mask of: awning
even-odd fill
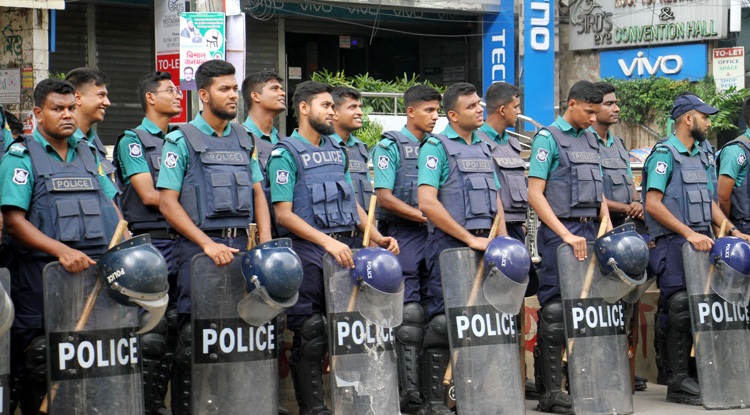
[[[0,0],[0,7],[19,8],[46,9],[56,9],[61,10],[65,9],[65,0]]]

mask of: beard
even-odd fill
[[[325,121],[321,122],[313,118],[309,118],[308,122],[313,129],[317,132],[323,135],[332,135],[335,131],[333,124],[326,124]]]
[[[212,113],[219,118],[225,120],[229,121],[235,118],[237,113],[236,109],[233,111],[229,111],[216,105],[214,99],[210,99],[206,104]]]
[[[690,131],[691,135],[696,142],[701,142],[705,141],[707,137],[706,136],[702,130],[697,126],[693,126],[693,127]]]

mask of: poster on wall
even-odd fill
[[[214,59],[225,60],[225,14],[220,12],[182,12],[180,16],[180,86],[182,90],[197,90],[194,76],[195,71],[203,62]]]
[[[713,49],[713,75],[717,91],[725,91],[732,87],[738,90],[745,89],[745,54],[744,45],[739,47],[717,48]]]
[[[168,1],[158,1],[154,3],[156,71],[170,72],[174,84],[180,88],[180,13],[185,12],[185,1],[181,0],[170,0]],[[181,104],[182,112],[177,116],[172,118],[169,122],[176,123],[183,123],[187,122],[187,97],[185,93],[181,99]]]
[[[0,104],[21,104],[21,70],[17,67],[12,69],[0,69]]]

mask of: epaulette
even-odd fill
[[[276,148],[272,150],[270,157],[278,157],[282,155],[283,151],[283,149],[281,148]]]
[[[8,150],[8,154],[11,154],[19,157],[23,157],[24,153],[27,152],[27,148],[20,143],[15,143],[10,146]]]
[[[165,136],[165,140],[170,143],[175,144],[177,144],[179,140],[183,138],[185,136],[181,133],[177,133],[171,132]]]
[[[381,148],[388,149],[394,142],[394,141],[388,138],[383,138],[378,144]]]
[[[667,153],[671,152],[669,150],[666,146],[657,145],[654,149],[653,151],[655,152],[662,153]]]
[[[537,135],[542,135],[546,137],[550,137],[551,135],[551,134],[548,130],[544,129],[543,129],[539,131],[538,130]]]
[[[427,143],[434,145],[438,145],[440,142],[438,138],[434,137],[430,137],[426,140],[426,144]]]

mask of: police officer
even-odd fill
[[[247,117],[243,125],[255,138],[255,143],[262,172],[265,173],[265,168],[273,147],[279,140],[278,130],[274,125],[274,119],[286,110],[286,94],[282,85],[283,80],[276,72],[266,71],[249,74],[244,80],[241,88],[244,102],[248,109]]]
[[[592,125],[601,108],[602,94],[595,85],[587,81],[579,81],[570,89],[565,113],[557,118],[553,124],[540,130],[533,139],[529,173],[529,202],[538,215],[542,223],[538,230],[539,251],[542,261],[538,273],[539,280],[538,297],[540,304],[537,343],[535,350],[535,372],[540,393],[537,411],[570,414],[572,403],[570,397],[561,391],[562,371],[562,349],[565,343],[565,334],[556,250],[562,242],[573,246],[577,259],[584,260],[587,254],[587,241],[595,240],[597,231],[597,217],[602,218],[608,216],[607,207],[602,194],[601,175],[599,166],[598,145],[595,137],[587,128]],[[576,155],[575,163],[570,159]]]
[[[0,118],[0,124],[7,125],[7,130],[9,130],[11,135],[12,139],[16,139],[22,134],[24,130],[24,126],[22,122],[14,115],[6,110],[7,111],[3,111],[5,116],[5,122],[4,124]],[[5,132],[3,132],[3,140],[6,145],[5,147],[9,146],[11,143],[6,140],[7,136]],[[1,111],[2,106],[0,106]]]
[[[659,307],[664,318],[658,322],[666,331],[666,346],[668,366],[671,371],[667,384],[667,401],[692,405],[701,405],[700,389],[697,381],[690,376],[689,363],[692,336],[690,328],[689,299],[686,290],[682,253],[682,246],[689,241],[695,250],[709,251],[713,244],[710,234],[711,222],[717,226],[727,219],[717,204],[709,197],[713,189],[710,177],[711,164],[706,153],[700,143],[706,139],[706,134],[711,125],[709,116],[719,111],[691,93],[683,93],[675,99],[670,115],[675,121],[676,130],[667,140],[657,144],[645,162],[643,174],[645,197],[645,217],[651,240],[655,245],[650,254],[649,272],[656,275],[660,290]],[[749,236],[737,229],[730,222],[728,235],[750,240]]]
[[[422,363],[423,377],[422,393],[424,401],[417,414],[452,414],[445,405],[444,387],[441,381],[449,360],[447,321],[444,311],[439,255],[445,249],[467,246],[475,250],[484,251],[489,243],[488,235],[495,215],[503,217],[502,206],[497,191],[500,187],[491,157],[492,145],[481,140],[475,130],[483,124],[483,110],[475,87],[467,83],[458,83],[450,86],[442,96],[449,124],[441,135],[429,137],[422,142],[418,159],[418,198],[419,208],[427,218],[428,234],[425,252],[429,273],[428,290],[429,302],[426,307],[427,325],[423,344],[424,350]],[[504,220],[501,221],[499,234],[507,235]],[[468,191],[472,192],[473,201],[468,198]]]
[[[75,134],[77,105],[72,84],[59,80],[48,79],[40,82],[34,90],[34,112],[38,125],[32,136],[11,145],[0,166],[0,192],[5,229],[4,244],[13,250],[17,260],[10,266],[13,288],[11,292],[16,311],[16,317],[12,328],[11,353],[14,401],[19,402],[23,414],[37,414],[42,400],[47,390],[46,357],[43,319],[42,275],[45,265],[53,261],[59,261],[68,273],[76,273],[88,269],[106,250],[120,216],[113,199],[117,192],[112,183],[101,173],[99,161],[87,141],[78,139]],[[66,206],[65,215],[79,218],[74,221],[44,220],[61,216],[60,206]]]
[[[113,158],[123,190],[120,203],[124,217],[134,235],[150,234],[152,244],[157,247],[167,262],[169,268],[170,306],[162,322],[152,331],[141,336],[144,389],[147,415],[168,413],[164,404],[171,363],[172,353],[176,344],[177,326],[175,306],[177,297],[176,282],[177,273],[173,255],[178,235],[169,225],[159,210],[159,193],[156,189],[161,153],[165,135],[170,131],[169,120],[181,113],[180,99],[183,93],[174,85],[169,72],[153,72],[142,77],[138,84],[136,91],[145,115],[140,125],[132,130],[127,130],[117,140]]]
[[[96,132],[92,127],[103,120],[107,109],[111,104],[108,95],[108,89],[109,79],[105,73],[95,69],[82,67],[74,69],[67,73],[66,78],[76,89],[75,97],[77,106],[78,125],[77,138],[86,140],[93,145],[98,157],[101,162],[104,173],[116,184],[114,164],[107,157],[107,150]]]
[[[325,405],[322,382],[322,365],[326,350],[327,338],[323,316],[326,310],[323,283],[322,257],[327,251],[342,267],[353,268],[352,250],[340,240],[351,233],[355,226],[364,230],[366,215],[355,199],[346,163],[345,150],[328,135],[333,134],[333,100],[330,85],[307,80],[297,86],[294,96],[294,104],[299,127],[291,136],[277,143],[271,155],[267,170],[278,228],[281,237],[292,237],[293,247],[301,259],[304,275],[298,302],[287,311],[288,326],[294,333],[290,363],[297,401],[302,415],[331,414]],[[376,229],[371,229],[371,244],[382,246],[398,255],[398,245],[394,239],[382,236]]]
[[[261,243],[271,239],[268,207],[260,182],[262,178],[251,137],[241,125],[228,123],[237,115],[238,86],[234,76],[236,70],[230,63],[219,60],[211,60],[202,64],[195,73],[199,96],[204,108],[190,123],[167,135],[162,151],[157,187],[160,191],[159,201],[160,209],[170,226],[180,234],[174,254],[177,262],[178,278],[178,294],[177,311],[180,323],[180,334],[172,374],[171,396],[173,412],[177,414],[190,413],[190,359],[191,325],[189,320],[191,261],[196,254],[205,253],[219,267],[233,262],[234,255],[247,246],[247,227],[250,222],[257,222]]]
[[[750,127],[743,134],[723,146],[718,159],[719,170],[718,185],[718,203],[722,211],[737,227],[743,233],[750,234],[750,182],[747,178],[748,166],[748,157],[750,157]],[[750,125],[750,98],[743,104],[742,115],[747,125]]]
[[[614,86],[606,82],[599,82],[595,84],[603,95],[603,100],[594,122],[589,129],[596,135],[598,141],[604,184],[604,192],[613,227],[621,226],[628,217],[643,220],[643,206],[635,197],[635,189],[628,151],[625,147],[622,138],[613,135],[609,128],[618,122],[620,110]]]
[[[373,187],[370,172],[368,165],[369,153],[367,146],[360,139],[353,135],[353,132],[361,128],[363,116],[361,98],[361,93],[355,89],[343,86],[336,86],[331,93],[334,104],[334,133],[331,137],[339,142],[340,146],[346,149],[348,161],[348,169],[352,182],[357,202],[367,213],[370,198],[373,194]],[[355,230],[349,238],[345,238],[343,242],[353,248],[361,247],[362,234]]]
[[[405,288],[404,295],[403,323],[395,332],[398,363],[401,411],[407,413],[414,413],[423,401],[420,395],[420,363],[424,333],[425,315],[421,304],[426,300],[426,283],[429,275],[425,255],[425,246],[427,238],[427,219],[418,208],[417,191],[417,160],[420,144],[432,131],[439,117],[438,113],[442,97],[438,91],[426,85],[414,85],[404,92],[404,105],[406,109],[406,125],[399,131],[386,131],[379,143],[371,149],[374,167],[374,185],[378,203],[376,214],[379,229],[381,233],[398,239],[401,251],[398,257],[403,275]]]

